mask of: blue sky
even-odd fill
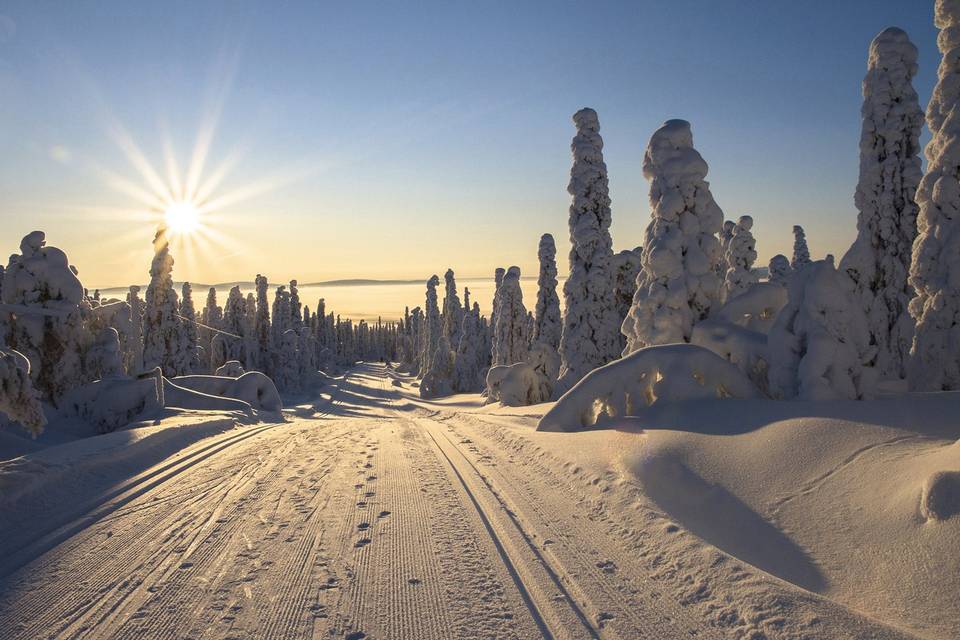
[[[784,1],[323,3],[159,2],[46,2],[8,0],[0,9],[0,242],[12,253],[24,233],[41,227],[51,243],[65,249],[91,287],[145,280],[153,225],[124,212],[144,208],[134,198],[107,185],[102,168],[142,185],[145,181],[110,135],[121,128],[162,176],[166,143],[186,166],[199,129],[216,121],[204,176],[229,158],[237,158],[215,192],[235,196],[209,219],[217,238],[178,259],[177,277],[199,281],[249,279],[259,270],[272,278],[419,277],[451,267],[464,276],[486,275],[499,265],[517,264],[531,274],[540,233],[553,232],[565,257],[571,114],[584,105],[598,110],[610,177],[616,249],[638,245],[649,216],[647,186],[640,169],[646,140],[663,120],[678,117],[691,121],[696,145],[710,166],[710,185],[727,218],[753,214],[761,261],[790,248],[792,223],[804,224],[814,256],[845,251],[855,233],[854,189],[857,177],[860,93],[869,41],[886,26],[904,27],[920,50],[920,71],[915,83],[924,105],[934,84],[938,57],[932,0],[793,2]]]

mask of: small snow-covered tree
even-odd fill
[[[458,294],[453,269],[448,269],[445,274],[445,296],[443,301],[442,316],[442,326],[443,334],[447,337],[450,344],[455,345],[459,343],[460,332],[462,321],[463,311]]]
[[[758,257],[755,248],[755,240],[751,231],[753,224],[752,216],[741,216],[735,225],[727,245],[724,261],[727,266],[724,283],[724,300],[734,297],[745,291],[753,284],[758,283],[758,278],[752,271],[753,265]]]
[[[800,225],[793,225],[794,242],[792,258],[790,264],[793,271],[800,271],[803,267],[811,262],[809,251],[804,230]]]
[[[465,312],[463,316],[460,341],[457,348],[454,364],[453,389],[458,392],[477,392],[483,385],[482,372],[486,363],[486,356],[484,352],[485,342],[481,333],[479,306],[475,304],[473,309]]]
[[[835,269],[832,258],[810,263],[792,277],[788,289],[788,302],[778,315],[768,337],[769,381],[770,390],[775,397],[815,400],[836,399],[862,399],[870,396],[875,389],[876,373],[869,365],[874,356],[875,347],[870,346],[866,317],[853,294],[853,284],[847,276]]]
[[[883,376],[903,378],[912,340],[913,322],[907,308],[913,293],[908,281],[918,208],[914,198],[922,175],[919,154],[919,138],[923,117],[912,82],[917,70],[917,50],[903,30],[889,27],[875,37],[870,46],[867,73],[863,83],[862,130],[860,144],[860,176],[855,195],[855,204],[858,210],[858,236],[840,263],[840,270],[850,276],[855,285],[855,292],[867,316],[872,341],[877,347],[877,367]]]
[[[721,281],[718,274],[721,257],[718,237],[723,221],[723,213],[714,200],[706,180],[708,165],[694,147],[690,124],[683,120],[669,120],[652,135],[644,157],[643,171],[650,184],[649,198],[653,216],[646,230],[640,272],[633,304],[621,327],[627,343],[624,353],[630,353],[646,346],[690,341],[693,325],[705,318],[720,303]]]
[[[129,350],[130,356],[127,363],[127,371],[132,375],[143,371],[143,325],[145,309],[145,303],[139,295],[141,288],[136,285],[130,285],[126,299],[130,309],[132,328]]]
[[[205,305],[201,313],[200,321],[202,326],[200,326],[198,332],[200,347],[203,351],[207,362],[208,367],[210,363],[210,353],[211,343],[217,330],[222,329],[223,315],[223,309],[218,305],[216,288],[209,287]],[[212,367],[208,370],[213,371],[217,368]]]
[[[165,227],[159,227],[154,240],[154,256],[150,271],[151,280],[146,293],[144,324],[144,365],[147,370],[160,366],[165,376],[177,376],[189,373],[189,365],[191,358],[182,351],[185,341],[183,322],[180,318],[178,301],[173,286],[172,273],[174,261],[170,253]]]
[[[492,356],[493,365],[508,365],[525,360],[529,349],[529,341],[527,335],[527,312],[523,302],[519,267],[511,266],[504,277],[498,296],[499,306],[496,325],[493,329],[494,341],[494,350]]]
[[[916,294],[909,303],[909,310],[916,323],[907,375],[911,390],[935,391],[960,389],[960,282],[957,275],[960,269],[960,119],[960,4],[953,0],[937,0],[934,20],[939,29],[938,46],[943,56],[938,69],[938,80],[927,108],[926,121],[932,137],[926,148],[927,168],[915,195],[919,209],[909,282]]]
[[[430,367],[421,380],[420,389],[420,395],[424,398],[435,398],[449,395],[453,392],[452,381],[454,377],[454,360],[448,338],[440,331],[435,352],[430,359]]]
[[[16,351],[0,350],[0,412],[14,421],[18,422],[34,436],[39,435],[47,422],[42,409],[39,394],[33,386],[30,375],[30,362],[25,356]]]
[[[619,325],[614,302],[614,276],[611,271],[612,241],[610,234],[611,214],[607,170],[603,157],[603,145],[597,113],[593,109],[585,108],[574,114],[573,119],[577,132],[571,143],[573,162],[567,191],[572,197],[568,223],[570,235],[569,275],[563,287],[565,307],[561,340],[559,348],[562,363],[558,391],[562,392],[571,387],[590,370],[617,358],[620,350]]]
[[[789,261],[787,257],[781,254],[777,254],[771,258],[768,264],[768,281],[786,286],[792,274],[792,269]]]
[[[36,388],[46,399],[58,402],[64,394],[84,381],[82,356],[90,337],[84,329],[82,317],[85,304],[82,285],[64,253],[57,248],[46,246],[44,232],[34,231],[23,238],[20,245],[21,254],[11,256],[5,271],[2,295],[4,303],[27,308],[9,317],[10,346],[27,357],[30,363],[30,373]]]
[[[538,249],[539,272],[538,279],[538,290],[535,311],[535,326],[533,334],[533,341],[548,345],[556,351],[559,347],[562,329],[559,299],[557,292],[556,246],[552,234],[542,234]]]
[[[631,250],[625,250],[613,255],[613,269],[615,276],[614,294],[618,320],[621,325],[629,312],[635,294],[637,278],[641,268],[642,246]],[[621,352],[626,345],[625,337],[621,332],[620,337],[620,348]]]

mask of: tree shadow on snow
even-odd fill
[[[674,459],[647,459],[636,471],[644,486],[646,494],[662,509],[696,536],[716,547],[764,571],[808,590],[818,592],[826,588],[826,579],[812,559],[787,536],[722,486],[710,483]]]

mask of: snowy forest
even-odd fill
[[[46,432],[82,434],[81,441],[212,416],[231,416],[230,429],[336,418],[395,420],[400,434],[370,439],[359,426],[339,434],[366,455],[343,473],[351,502],[363,510],[343,554],[383,542],[371,533],[398,508],[376,504],[374,484],[401,473],[376,451],[379,446],[413,456],[402,430],[421,421],[443,469],[458,477],[486,530],[496,531],[494,554],[507,565],[489,574],[518,592],[526,622],[497,614],[493,624],[449,621],[455,637],[533,637],[684,637],[699,630],[706,637],[956,637],[960,527],[960,458],[954,392],[960,391],[960,257],[960,2],[937,0],[935,17],[941,61],[924,111],[917,90],[918,50],[904,29],[887,27],[869,43],[863,80],[858,182],[850,185],[856,212],[856,238],[844,255],[832,256],[807,243],[803,220],[793,221],[793,251],[758,265],[757,239],[792,230],[766,228],[763,213],[726,212],[712,195],[707,162],[694,143],[695,122],[670,118],[650,134],[641,165],[649,196],[649,222],[635,249],[614,252],[608,172],[598,111],[582,107],[571,116],[568,239],[544,233],[528,247],[540,267],[535,275],[506,264],[493,271],[494,298],[479,300],[457,282],[454,265],[440,265],[398,320],[353,321],[318,300],[301,300],[297,279],[277,285],[255,264],[255,291],[197,292],[178,270],[165,223],[156,228],[148,282],[117,299],[88,288],[52,229],[27,234],[0,273],[0,431],[36,437]],[[425,604],[408,605],[424,617],[362,631],[376,616],[356,599],[350,616],[327,620],[326,609],[349,606],[324,594],[309,620],[347,638],[442,636],[447,622]],[[681,631],[685,613],[654,623],[613,582],[655,571],[658,592],[700,621]],[[548,513],[561,513],[567,485],[571,501],[585,514],[572,537],[612,536],[600,555],[562,539]],[[0,464],[0,492],[30,498],[29,442],[22,457]],[[10,581],[44,557],[40,550],[0,565],[0,577]],[[92,618],[66,618],[61,627],[25,625],[23,633],[59,627],[65,637],[81,637]],[[24,582],[6,582],[0,592],[1,606],[32,594]],[[326,452],[305,426],[298,444],[268,450]],[[423,568],[402,574],[403,590],[440,578]],[[451,539],[409,566],[441,562]],[[0,497],[0,512],[32,513],[9,498]],[[535,276],[536,298],[524,300],[521,278]],[[479,568],[474,594],[497,590]],[[647,515],[624,515],[641,498],[654,505]],[[517,488],[527,475],[543,476],[530,495]],[[353,574],[347,570],[324,582],[331,592]],[[558,272],[557,250],[569,252],[565,279]],[[243,628],[254,637],[266,628],[250,617]],[[852,570],[858,546],[874,555]],[[931,135],[922,161],[920,140],[924,124]],[[307,555],[320,547],[290,535]],[[576,584],[576,576],[595,574],[593,587]],[[287,627],[295,637],[308,633],[302,621]],[[313,516],[306,500],[288,511]],[[200,559],[171,563],[188,572]],[[249,589],[237,573],[228,585]],[[462,562],[481,552],[463,547]],[[385,557],[378,566],[408,566]],[[740,417],[754,427],[729,426]]]

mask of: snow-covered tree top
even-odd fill
[[[666,121],[652,136],[645,153],[643,164],[643,176],[650,180],[658,178],[672,182],[685,178],[701,180],[706,177],[708,170],[707,164],[700,154],[693,147],[693,137],[690,123],[684,120],[674,119]]]

